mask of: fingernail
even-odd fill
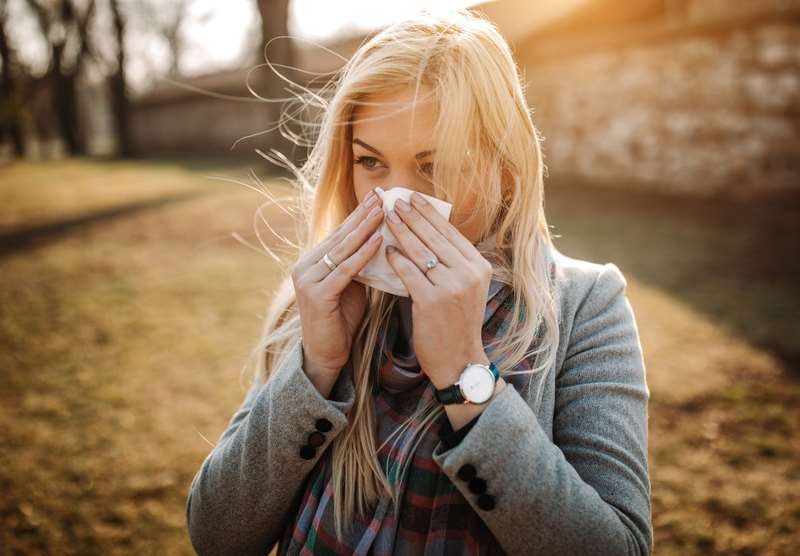
[[[402,199],[397,199],[395,204],[398,208],[404,212],[408,212],[411,210],[411,206],[405,201]]]
[[[422,195],[415,191],[412,195],[412,200],[415,201],[421,205],[425,205],[429,203],[428,202]]]
[[[377,203],[378,199],[377,195],[372,190],[368,195],[365,200],[365,204],[367,207],[371,207],[375,205]]]
[[[372,218],[378,214],[380,212],[382,212],[382,208],[376,206],[370,210],[369,215],[368,213],[368,218]]]
[[[397,251],[396,247],[392,245],[388,245],[385,250],[388,255]]]
[[[393,209],[392,209],[388,211],[388,216],[391,221],[395,223],[400,223],[402,222],[400,218]]]

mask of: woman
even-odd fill
[[[331,98],[320,103],[323,119],[312,153],[299,176],[312,201],[307,243],[273,302],[259,345],[256,378],[243,402],[191,483],[185,512],[194,549],[203,554],[264,554],[278,542],[278,554],[649,554],[653,550],[647,451],[648,388],[636,321],[625,292],[626,280],[616,265],[572,259],[554,248],[543,210],[543,163],[540,144],[508,45],[489,22],[469,10],[443,15],[424,14],[381,31],[362,46],[344,67]],[[386,256],[410,297],[397,296],[362,284],[353,278],[382,247],[378,229],[385,221],[402,248]],[[419,195],[389,211],[372,189],[400,185],[453,203],[448,221]]]

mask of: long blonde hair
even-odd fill
[[[549,263],[553,246],[543,210],[544,167],[539,132],[535,129],[510,47],[492,23],[479,13],[460,8],[446,13],[419,12],[416,16],[392,25],[368,38],[335,76],[316,92],[302,86],[303,95],[297,95],[301,108],[291,113],[290,117],[310,108],[318,116],[303,127],[311,130],[309,157],[299,170],[277,152],[267,159],[287,165],[296,177],[298,212],[305,220],[301,252],[318,244],[357,206],[352,177],[352,125],[356,106],[370,104],[371,97],[413,85],[416,99],[423,88],[435,102],[438,117],[431,136],[437,153],[432,176],[436,196],[454,204],[454,213],[463,201],[468,187],[477,197],[475,217],[481,219],[482,239],[492,237],[494,248],[485,254],[493,262],[494,278],[514,287],[506,305],[511,317],[496,340],[484,347],[502,375],[530,373],[529,390],[536,374],[535,404],[539,405],[546,372],[554,365],[558,335],[558,320]],[[376,420],[372,397],[378,374],[373,363],[396,297],[367,286],[367,312],[354,340],[349,363],[342,372],[351,372],[356,395],[345,429],[331,441],[336,533],[342,539],[342,524],[364,514],[384,495],[390,494],[398,510],[397,481],[402,480],[420,439],[443,410],[439,403],[423,404],[398,429],[396,443],[409,423],[417,422],[420,431],[402,445],[399,467],[392,473],[381,469],[374,433]],[[268,309],[261,338],[251,353],[257,380],[266,381],[281,362],[281,357],[301,341],[301,325],[288,270]],[[292,134],[297,145],[310,136]]]

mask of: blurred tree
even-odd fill
[[[49,46],[50,56],[46,82],[51,83],[53,106],[58,122],[59,133],[70,155],[85,154],[86,150],[85,139],[82,135],[79,125],[76,81],[86,60],[90,45],[88,28],[95,11],[95,0],[88,0],[80,14],[72,0],[58,0],[46,3],[39,0],[27,0],[27,4],[34,13],[43,36]]]
[[[108,78],[111,100],[111,108],[117,142],[117,154],[122,157],[129,157],[133,154],[128,122],[130,106],[126,82],[125,65],[125,18],[121,12],[118,0],[109,0],[117,49],[116,68]]]
[[[5,0],[0,0],[0,61],[2,68],[0,95],[0,141],[4,141],[6,137],[10,138],[15,154],[19,157],[24,156],[25,148],[20,121],[22,110],[21,96],[17,84],[17,76],[20,66],[6,34],[6,25],[8,16],[6,2]]]
[[[130,135],[129,114],[131,110],[131,94],[126,64],[126,42],[130,46],[130,38],[138,42],[154,40],[163,41],[169,56],[167,69],[151,69],[150,79],[156,79],[165,74],[173,78],[180,76],[183,53],[187,45],[184,33],[184,28],[190,18],[190,8],[193,0],[173,0],[167,3],[155,0],[108,0],[116,54],[114,59],[104,56],[109,85],[111,110],[118,147],[117,151],[119,156],[128,157],[136,155]],[[200,21],[206,20],[212,15],[211,11],[194,18]],[[137,51],[140,61],[145,54]]]
[[[138,18],[152,31],[164,39],[170,56],[168,75],[173,78],[181,75],[181,63],[187,44],[183,30],[189,18],[189,9],[191,5],[191,0],[173,0],[167,3],[156,0],[138,0],[135,4]],[[201,17],[199,21],[206,20],[213,15],[210,11]]]
[[[276,66],[275,71],[279,72],[287,79],[296,81],[294,43],[288,36],[289,0],[256,0],[261,20],[261,30],[260,59],[262,63],[267,60]],[[265,135],[265,149],[277,149],[296,164],[298,158],[297,147],[278,126],[280,111],[285,103],[279,102],[266,103],[270,124],[275,126],[276,130]],[[260,74],[260,95],[270,99],[287,98],[286,83],[270,69],[266,68]]]

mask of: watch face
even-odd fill
[[[487,369],[481,366],[475,365],[469,365],[462,373],[459,385],[463,396],[472,403],[483,403],[489,399],[494,391],[495,383],[493,374]]]

